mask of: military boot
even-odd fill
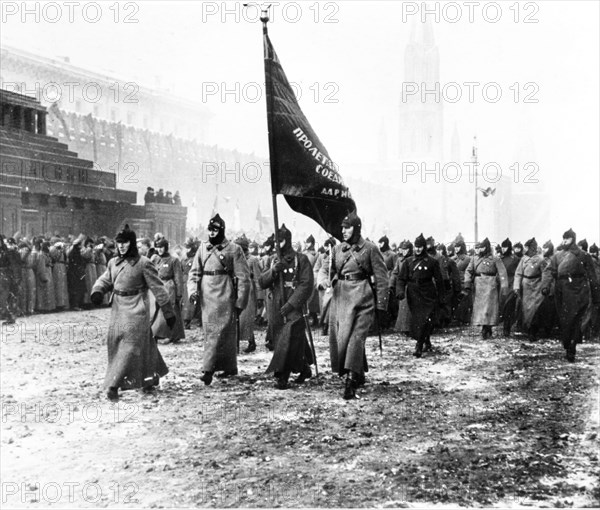
[[[418,341],[416,345],[416,348],[414,353],[412,355],[418,358],[419,358],[422,356],[423,348],[423,343],[422,341]]]
[[[248,346],[247,347],[243,352],[247,354],[255,351],[256,349],[256,343],[254,338],[252,338],[249,342]]]
[[[343,399],[348,400],[355,399],[356,395],[357,383],[353,376],[349,374],[346,379],[345,384],[345,389]]]
[[[299,384],[303,383],[306,379],[308,379],[312,376],[312,372],[310,367],[306,362],[300,374],[294,381],[294,382]]]
[[[215,372],[210,371],[206,371],[200,378],[207,386],[211,384],[213,379],[213,373]]]

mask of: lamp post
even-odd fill
[[[474,136],[473,141],[472,156],[472,160],[473,166],[475,173],[475,192],[474,215],[474,242],[477,243],[478,241],[478,188],[477,153],[477,138],[478,137]]]

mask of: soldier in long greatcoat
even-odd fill
[[[517,294],[511,293],[506,293],[500,296],[500,308],[503,325],[503,330],[504,336],[509,336],[511,328],[517,319]],[[514,280],[515,272],[520,262],[520,258],[513,254],[513,250],[512,243],[508,237],[500,245],[501,252],[500,259],[504,265],[506,270],[508,281],[508,289],[512,291]]]
[[[313,355],[306,336],[306,323],[303,317],[304,311],[314,290],[314,278],[312,265],[306,255],[293,249],[291,232],[283,224],[277,233],[280,246],[281,259],[275,258],[270,268],[259,276],[260,287],[272,290],[272,305],[279,313],[272,318],[273,333],[276,339],[274,353],[266,373],[274,373],[277,389],[288,389],[288,380],[291,373],[300,373],[294,382],[301,383],[312,375],[310,365],[314,362]]]
[[[52,260],[49,252],[50,242],[40,240],[38,243],[38,250],[36,262],[36,268],[37,290],[36,294],[37,300],[37,309],[39,312],[46,313],[54,311],[56,307],[54,283],[52,271]]]
[[[513,285],[514,293],[519,296],[521,300],[522,318],[522,328],[532,341],[537,339],[539,324],[533,321],[537,312],[543,301],[544,297],[541,291],[542,278],[542,274],[544,267],[544,260],[542,256],[537,253],[538,244],[534,237],[524,243],[526,252],[519,263],[514,274]]]
[[[152,327],[152,333],[156,339],[168,338],[171,343],[176,343],[185,338],[185,333],[181,313],[181,303],[183,296],[184,281],[180,260],[169,253],[169,244],[167,239],[163,238],[156,242],[156,248],[157,252],[152,261],[157,269],[158,275],[169,295],[171,306],[175,314],[176,320],[174,326],[169,326],[166,322],[166,318],[160,308],[160,303],[158,303],[153,316]]]
[[[85,268],[85,286],[86,290],[83,302],[84,305],[90,305],[91,303],[90,297],[92,288],[98,277],[96,266],[96,254],[94,248],[94,240],[88,237],[85,241],[81,254],[86,263]]]
[[[22,264],[22,278],[23,290],[21,296],[22,296],[21,309],[26,316],[34,313],[36,302],[36,279],[34,269],[34,260],[31,248],[26,242],[22,241],[18,246]]]
[[[333,290],[330,318],[329,332],[331,365],[334,372],[346,377],[344,399],[356,398],[356,388],[364,382],[364,374],[368,369],[366,361],[365,342],[377,312],[381,319],[387,310],[388,290],[388,275],[383,258],[378,247],[369,241],[365,241],[361,235],[361,220],[355,213],[351,213],[342,220],[342,233],[344,242],[333,249],[330,274]]]
[[[69,309],[67,274],[67,256],[64,247],[64,243],[58,239],[49,250],[53,265],[52,269],[53,275],[55,294],[56,307],[59,309]]]
[[[471,320],[471,326],[482,326],[482,338],[492,338],[492,327],[498,323],[499,317],[499,302],[501,292],[506,292],[508,281],[504,264],[492,255],[490,241],[486,238],[476,245],[476,254],[472,259],[465,273],[464,282],[464,292],[473,294],[473,308]]]
[[[250,353],[256,351],[255,332],[254,334],[257,304],[257,295],[258,279],[261,273],[260,266],[258,259],[250,254],[249,249],[249,241],[244,234],[235,240],[235,243],[242,248],[250,273],[248,303],[241,313],[239,318],[240,328],[240,342],[249,342],[243,353]]]
[[[592,303],[592,311],[590,325],[590,335],[592,339],[597,338],[600,333],[600,303]],[[600,282],[600,267],[599,248],[595,243],[590,247],[589,251],[594,268],[597,280]]]
[[[200,317],[199,305],[196,303],[191,303],[189,300],[189,296],[187,286],[189,275],[198,246],[198,242],[191,237],[188,237],[184,244],[185,251],[185,256],[181,262],[182,268],[184,287],[182,317],[184,324],[184,329],[190,329],[192,320]]]
[[[392,274],[398,258],[398,254],[390,248],[388,236],[383,235],[378,242],[378,246],[383,256],[385,265],[389,275]],[[382,327],[387,328],[395,324],[397,318],[398,308],[398,302],[395,295],[395,292],[389,292],[388,299],[388,307],[386,320]],[[389,281],[387,286],[390,286]]]
[[[310,298],[307,306],[308,306],[309,319],[314,327],[318,322],[318,315],[320,311],[319,304],[319,298],[318,291],[315,289]],[[315,249],[315,238],[311,235],[305,240],[305,247],[303,252],[307,257],[313,269],[317,261],[318,255],[317,251]]]
[[[459,234],[454,242],[455,248],[455,261],[460,275],[461,287],[464,280],[465,272],[471,261],[471,256],[468,256],[465,242]],[[469,324],[471,318],[472,308],[472,296],[469,294],[461,293],[461,297],[454,314],[454,319],[460,324]]]
[[[420,358],[423,351],[432,350],[430,337],[434,326],[434,315],[437,307],[444,301],[444,284],[439,262],[426,251],[427,242],[422,234],[415,239],[413,256],[406,259],[401,266],[398,278],[397,289],[398,299],[402,300],[406,297],[411,314],[411,323],[410,334],[417,341],[414,356]]]
[[[320,323],[323,335],[327,337],[329,330],[331,300],[333,293],[331,286],[330,275],[331,253],[336,243],[335,238],[331,237],[325,241],[323,247],[324,251],[313,269],[313,274],[317,289],[319,293],[320,305],[321,310]]]
[[[394,329],[399,332],[407,336],[410,334],[411,324],[411,312],[406,299],[399,300],[398,280],[403,263],[409,258],[413,256],[413,244],[408,240],[403,240],[400,245],[400,253],[390,277],[390,288],[396,297],[398,308],[397,318]]]
[[[147,257],[138,255],[135,233],[126,225],[116,236],[118,255],[110,260],[104,274],[99,277],[93,286],[90,301],[97,306],[102,305],[104,294],[112,291],[111,304],[112,306],[107,340],[108,354],[108,364],[104,384],[109,400],[118,400],[118,391],[139,388],[149,391],[159,383],[159,378],[167,374],[168,370],[153,338],[150,324],[151,312],[148,296],[148,288],[153,293],[170,327],[175,323],[175,316],[167,293],[155,267]]]
[[[217,377],[226,377],[237,375],[237,344],[236,323],[237,319],[247,304],[250,286],[249,269],[241,247],[225,238],[225,223],[217,213],[208,223],[209,237],[208,242],[202,242],[195,256],[188,281],[188,292],[192,301],[199,300],[201,309],[204,335],[203,382],[207,385],[211,384],[214,372],[221,372]]]
[[[576,234],[570,229],[563,234],[563,249],[552,256],[549,264],[544,270],[542,278],[542,294],[547,295],[550,291],[551,284],[555,282],[555,299],[560,324],[562,344],[566,351],[567,360],[571,362],[575,361],[576,351],[576,344],[582,340],[582,323],[585,312],[591,300],[594,305],[600,304],[600,289],[591,258],[576,245]]]

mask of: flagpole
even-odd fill
[[[273,104],[273,98],[271,64],[272,60],[268,52],[267,43],[268,31],[267,24],[270,18],[268,12],[270,5],[266,9],[262,9],[260,19],[263,25],[264,70],[265,72],[265,82],[267,102],[267,113],[268,135],[269,151],[271,188],[274,226],[274,237],[277,256],[281,261],[281,252],[278,235],[279,224],[278,215],[276,187],[273,174],[273,168],[276,168],[276,152],[274,148],[272,111],[274,111]]]

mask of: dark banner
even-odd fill
[[[326,149],[313,130],[298,103],[268,36],[264,36],[267,101],[270,135],[270,158],[272,186],[274,193],[283,195],[292,209],[313,219],[326,231],[341,241],[341,221],[350,212],[354,211],[356,207],[348,188],[344,184],[336,165],[331,159]]]

